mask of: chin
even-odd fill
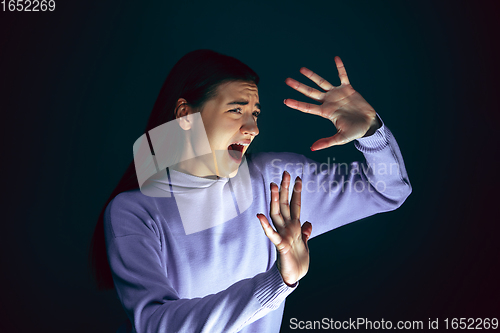
[[[238,169],[237,169],[232,173],[230,173],[228,178],[232,178],[236,176],[238,172]]]
[[[219,172],[221,177],[231,178],[235,176],[237,174],[241,161],[238,163],[232,160],[227,160],[223,163],[219,164]]]
[[[242,154],[240,158],[234,158],[230,156],[227,150],[215,150],[216,165],[217,164],[214,168],[215,172],[219,177],[230,178],[236,176],[239,167],[242,162],[244,157]]]

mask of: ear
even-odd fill
[[[191,116],[189,115],[193,114],[193,110],[194,111],[184,98],[179,98],[176,104],[176,108],[174,112],[175,116],[176,114],[176,119],[182,129],[187,130],[191,129],[192,125],[193,125]]]

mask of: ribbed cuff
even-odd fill
[[[275,263],[267,272],[256,276],[256,285],[254,295],[259,301],[262,306],[273,310],[278,308],[288,295],[292,293],[297,288],[299,281],[296,282],[293,287],[289,287],[283,280]]]
[[[367,137],[363,137],[355,140],[354,143],[355,147],[360,151],[364,153],[373,153],[381,150],[385,148],[389,144],[388,137],[388,131],[384,123],[380,117],[377,112],[377,116],[381,124],[381,126],[371,135]]]

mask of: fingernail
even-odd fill
[[[311,147],[310,146],[311,151],[313,151],[315,150]]]
[[[302,179],[298,176],[297,176],[295,180],[295,181],[300,180]]]
[[[286,173],[287,175],[291,175],[285,170],[284,171],[284,175]]]
[[[283,103],[286,104],[286,99],[285,100],[284,98]]]

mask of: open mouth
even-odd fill
[[[245,147],[244,145],[238,144],[232,144],[228,146],[228,148],[229,156],[234,159],[237,163],[241,162],[242,154]]]

